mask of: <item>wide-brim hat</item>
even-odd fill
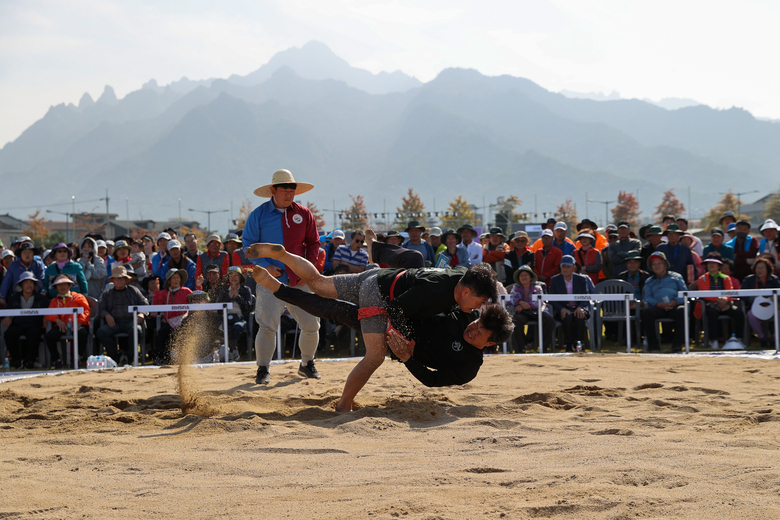
[[[629,252],[628,250],[625,260],[626,262],[630,260],[636,260],[641,262],[643,259],[641,255],[641,251],[639,250],[630,250]]]
[[[114,252],[115,253],[117,253],[120,249],[124,248],[128,249],[128,252],[132,250],[131,246],[127,242],[123,240],[120,240],[115,243]]]
[[[759,229],[761,233],[762,232],[767,229],[773,229],[777,230],[778,229],[778,225],[777,224],[774,220],[770,218],[771,219],[766,219]]]
[[[227,273],[228,277],[232,274],[236,274],[240,275],[241,283],[245,283],[246,279],[246,278],[241,267],[239,266],[232,266],[228,268],[228,272]]]
[[[676,234],[683,235],[684,231],[680,229],[678,225],[674,224],[670,224],[667,228],[663,233],[664,236],[666,236],[671,232],[678,233]]]
[[[660,226],[653,225],[648,228],[645,234],[646,238],[647,236],[656,235],[663,235],[663,231]]]
[[[522,272],[527,272],[531,277],[531,284],[538,282],[538,276],[530,266],[526,265],[522,265],[514,272],[513,277],[515,283],[519,285],[519,277]]]
[[[212,234],[208,236],[207,236],[205,241],[206,245],[207,245],[213,241],[216,241],[222,244],[222,241],[220,236],[216,234]]]
[[[274,185],[285,184],[296,184],[296,188],[295,195],[299,195],[308,192],[314,188],[314,184],[300,182],[296,181],[290,171],[285,169],[281,169],[274,172],[271,182],[272,183],[261,186],[254,190],[254,194],[259,197],[271,198],[273,196],[272,189]]]
[[[188,303],[210,303],[210,298],[208,293],[204,291],[200,290],[196,290],[188,295]]]
[[[67,250],[68,254],[68,258],[71,258],[72,254],[72,252],[68,246],[67,244],[61,242],[54,245],[51,249],[53,253],[60,249],[64,249]]]
[[[723,215],[719,220],[719,224],[722,226],[723,224],[723,220],[729,217],[731,217],[736,222],[737,219],[734,212],[732,211],[726,211]]]
[[[62,283],[66,283],[70,285],[74,285],[74,283],[68,276],[64,274],[60,274],[55,277],[51,284],[53,287]]]
[[[505,239],[507,238],[503,231],[500,227],[494,227],[490,228],[490,235],[498,235]]]
[[[588,225],[593,229],[594,229],[598,228],[597,224],[591,220],[587,218],[586,218],[576,225],[576,230],[579,232],[586,224]]]
[[[240,244],[243,244],[242,240],[238,235],[234,233],[229,233],[231,234],[228,234],[224,243],[233,242]]]
[[[404,230],[407,232],[411,229],[419,229],[424,232],[426,228],[418,221],[416,220],[411,220],[413,221],[409,221],[407,228]]]
[[[185,285],[188,279],[188,275],[186,269],[180,269],[172,268],[166,273],[165,282],[165,288],[168,288],[170,285],[170,280],[174,274],[179,273],[181,281],[181,286]]]
[[[670,265],[668,260],[665,254],[664,253],[659,251],[655,251],[648,257],[647,261],[647,265],[650,266],[654,258],[659,258],[663,260],[666,265],[666,268],[669,269]]]
[[[446,243],[446,237],[450,235],[456,236],[457,244],[460,244],[462,241],[462,237],[453,229],[448,229],[448,230],[441,234],[441,241],[442,243]]]
[[[457,234],[461,234],[463,230],[467,230],[471,231],[473,235],[476,235],[476,232],[471,224],[465,224],[463,225],[457,229]]]
[[[131,276],[127,273],[127,269],[124,265],[120,265],[116,264],[112,264],[111,275],[108,280],[119,278],[124,278],[131,279]]]
[[[519,239],[523,238],[527,241],[525,242],[530,242],[530,240],[529,236],[527,232],[522,230],[520,230],[515,232],[511,239],[511,241],[519,240]]]
[[[389,230],[386,234],[386,238],[395,237],[403,238],[401,234],[397,230],[393,229],[391,230]]]
[[[20,277],[14,286],[14,292],[21,292],[21,283],[27,280],[31,280],[37,284],[39,281],[33,274],[32,272],[28,271],[24,271],[20,276]]]
[[[588,238],[595,242],[595,238],[594,235],[589,232],[580,232],[577,237],[577,240],[581,240],[583,238]]]

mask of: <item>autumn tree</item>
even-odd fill
[[[522,205],[522,201],[516,195],[510,195],[507,197],[498,197],[495,207],[497,212],[495,217],[496,225],[507,227],[507,233],[512,223],[518,223],[527,219],[525,214],[519,213],[514,209]]]
[[[145,235],[149,235],[153,237],[156,235],[150,230],[142,227],[135,228],[128,228],[128,235],[135,240],[140,240]],[[184,233],[181,233],[182,241],[183,239]]]
[[[40,210],[36,210],[35,214],[28,215],[29,220],[28,223],[28,227],[24,229],[24,233],[32,238],[36,246],[40,247],[45,244],[45,240],[49,234],[50,229],[46,226],[44,217],[40,216]]]
[[[762,217],[764,219],[772,219],[776,221],[776,222],[780,222],[780,190],[771,195],[769,199],[767,200]]]
[[[469,204],[462,196],[458,196],[454,200],[450,202],[447,210],[441,218],[442,229],[457,229],[464,224],[474,224],[476,217]]]
[[[394,224],[394,228],[400,230],[405,230],[410,220],[417,220],[424,221],[428,215],[425,212],[425,207],[419,196],[414,192],[412,188],[409,188],[406,196],[402,198],[402,205],[396,208],[397,212],[396,218]]]
[[[639,204],[633,193],[622,191],[620,191],[618,195],[617,205],[610,210],[613,216],[613,223],[616,224],[621,221],[628,221],[632,228],[638,228],[640,224],[639,215],[642,213],[639,210]]]
[[[245,199],[242,203],[239,211],[239,215],[235,222],[235,228],[239,230],[243,230],[247,219],[253,209],[252,205],[249,199]]]
[[[56,231],[48,234],[44,239],[44,246],[48,249],[59,243],[66,243],[66,238],[64,233],[60,231]]]
[[[578,218],[576,209],[571,198],[567,198],[564,203],[556,207],[555,217],[558,221],[562,221],[567,224],[569,231],[573,230],[578,222]]]
[[[313,216],[318,230],[324,230],[326,224],[325,220],[324,215],[321,210],[319,210],[317,206],[314,202],[308,201],[306,204],[307,207],[311,212]]]
[[[742,203],[733,193],[731,189],[727,193],[725,193],[717,205],[710,209],[710,210],[702,219],[702,226],[708,230],[719,226],[720,217],[727,211],[733,211],[737,220],[748,219],[750,218],[743,215],[737,215]]]
[[[366,228],[368,224],[368,214],[365,207],[364,198],[362,195],[355,196],[349,195],[352,202],[349,208],[343,210],[340,215],[341,221],[341,227],[347,232]]]
[[[685,206],[674,194],[674,190],[671,189],[664,192],[661,203],[655,208],[654,216],[655,220],[660,220],[664,215],[681,216],[685,211]]]

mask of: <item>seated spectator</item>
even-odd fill
[[[600,251],[608,246],[607,237],[598,233],[598,225],[591,220],[586,218],[576,225],[576,229],[578,233],[587,232],[594,236],[595,241],[591,246],[598,251]],[[581,244],[577,241],[575,244],[575,248],[581,248]]]
[[[12,249],[8,249],[3,251],[0,255],[2,266],[6,273],[12,263],[17,259],[15,254]]]
[[[542,227],[542,231],[549,229],[552,233],[557,222],[555,218],[548,218],[546,222]],[[543,247],[541,236],[529,247],[534,253]]]
[[[116,263],[112,267],[112,272],[109,281],[113,283],[113,287],[107,289],[100,301],[99,308],[99,315],[104,321],[97,331],[96,336],[101,346],[100,352],[104,350],[117,364],[121,366],[121,358],[116,339],[116,334],[127,333],[131,339],[134,333],[133,326],[137,329],[139,341],[144,343],[144,330],[143,325],[145,317],[144,313],[138,313],[137,322],[133,322],[133,313],[128,310],[128,306],[135,306],[148,305],[148,301],[143,295],[139,289],[129,284],[131,278],[123,265]],[[124,353],[128,361],[134,360],[134,349],[138,347],[131,341],[127,341],[127,348]]]
[[[156,247],[153,239],[150,235],[146,234],[141,237],[142,249],[146,258],[146,272],[147,276],[153,274],[152,267],[152,259],[156,251]]]
[[[345,244],[345,234],[341,229],[336,229],[329,236],[330,243],[326,246],[326,260],[324,267],[323,274],[328,275],[333,275],[333,257],[338,247]],[[398,240],[398,246],[401,242],[400,235],[397,231],[394,231]]]
[[[164,262],[160,269],[160,274],[161,278],[167,278],[166,274],[171,269],[185,270],[189,278],[183,284],[191,290],[195,288],[196,264],[191,260],[183,255],[181,245],[177,240],[172,240],[167,244],[168,256]]]
[[[115,244],[113,256],[117,264],[122,265],[131,264],[131,247],[127,241],[123,240],[118,240]]]
[[[140,282],[142,294],[149,300],[153,298],[155,292],[160,289],[162,280],[159,276],[155,275],[150,275],[145,278]]]
[[[680,238],[680,243],[691,250],[691,255],[693,260],[694,270],[695,276],[698,277],[704,274],[706,270],[705,266],[703,266],[701,257],[693,250],[693,235],[687,231],[682,234]]]
[[[629,251],[641,249],[642,245],[638,239],[630,237],[630,223],[624,220],[617,223],[618,240],[609,244],[608,249],[609,258],[611,265],[611,269],[613,277],[617,277],[617,275],[627,269],[625,259]]]
[[[406,232],[409,234],[409,238],[403,245],[404,248],[416,250],[422,254],[427,265],[433,265],[435,258],[434,250],[431,245],[421,239],[421,235],[425,228],[418,220],[413,220],[409,222]]]
[[[553,231],[554,237],[553,246],[561,250],[564,256],[568,255],[571,256],[575,250],[575,246],[572,240],[567,237],[568,227],[565,222],[557,222],[554,227]]]
[[[14,260],[8,267],[6,272],[0,285],[0,305],[5,304],[10,298],[18,284],[21,277],[25,272],[30,272],[38,283],[35,292],[40,292],[43,284],[39,281],[45,277],[45,267],[41,261],[35,259],[33,244],[26,242],[20,245],[19,254],[19,258]],[[13,259],[13,256],[8,257]]]
[[[741,289],[741,285],[740,281],[736,279],[733,275],[734,263],[731,259],[726,258],[722,258],[721,272],[730,278],[732,286],[735,290]]]
[[[71,289],[77,293],[88,294],[88,285],[82,268],[80,264],[70,259],[71,251],[65,243],[58,243],[52,249],[52,254],[55,262],[48,266],[45,272],[43,287],[49,297],[52,298],[56,297],[58,293],[57,289],[53,286],[53,280],[60,275],[65,275],[76,285]],[[69,287],[67,293],[71,291]]]
[[[733,211],[726,211],[719,220],[719,224],[722,229],[727,229],[730,224],[736,224],[737,220]]]
[[[536,274],[530,266],[524,264],[514,271],[513,275],[514,285],[510,293],[510,301],[515,311],[512,318],[515,328],[512,337],[513,352],[520,353],[525,352],[527,337],[524,329],[525,325],[538,329],[539,309],[537,302],[533,295],[546,293],[545,285],[539,282]],[[543,352],[550,352],[552,347],[555,321],[550,312],[546,302],[542,302],[541,307]],[[531,350],[535,351],[535,346],[531,345]]]
[[[193,233],[189,232],[184,236],[184,240],[186,248],[185,254],[191,261],[197,262],[198,254],[199,256],[198,241],[197,236]]]
[[[774,258],[776,267],[778,264],[778,255],[780,252],[780,240],[778,240],[778,226],[773,219],[767,219],[761,226],[760,231],[764,238],[759,242],[759,254],[769,254]]]
[[[188,296],[193,293],[189,288],[184,286],[189,278],[186,270],[171,268],[166,273],[166,280],[163,289],[155,292],[153,298],[153,305],[180,305],[189,303]],[[171,362],[171,336],[173,331],[181,326],[183,318],[187,315],[187,311],[167,311],[163,313],[161,325],[157,333],[156,343],[155,364],[160,365]]]
[[[66,274],[58,274],[52,281],[51,286],[54,290],[55,296],[49,304],[49,308],[82,308],[83,312],[77,315],[78,326],[78,337],[80,356],[81,358],[86,349],[90,316],[90,307],[86,297],[79,293],[70,290],[74,283]],[[49,315],[44,318],[55,325],[45,334],[45,340],[56,370],[62,369],[63,365],[62,357],[56,345],[64,335],[73,334],[73,312],[68,312],[61,315]],[[55,251],[61,249],[70,254],[70,250],[62,243],[54,247]]]
[[[41,258],[42,261],[45,267],[47,267],[53,263],[54,261],[51,249],[47,249],[42,253]]]
[[[772,319],[777,319],[779,314],[776,308],[773,313],[771,298],[754,297],[746,299],[746,303],[749,308],[748,315],[748,320],[754,333],[758,336],[762,348],[768,348],[769,344],[768,340],[773,334],[773,326],[770,326]],[[780,279],[772,273],[774,267],[768,257],[758,257],[752,267],[753,274],[749,275],[743,280],[742,289],[775,289],[780,288]]]
[[[167,244],[171,240],[171,236],[167,233],[164,232],[159,234],[156,242],[157,248],[157,252],[152,257],[151,264],[152,262],[152,273],[162,277],[161,268],[168,256]]]
[[[556,318],[562,323],[566,352],[573,352],[577,342],[581,342],[584,338],[586,323],[590,313],[589,302],[580,300],[565,302],[555,301],[551,302]],[[593,294],[594,286],[589,276],[575,274],[575,259],[570,255],[564,255],[561,260],[560,267],[561,273],[552,277],[550,284],[550,294]]]
[[[477,234],[472,225],[468,224],[463,224],[457,231],[462,240],[458,247],[466,249],[469,253],[469,259],[472,266],[482,262],[483,249],[482,245],[475,241]]]
[[[548,229],[544,229],[541,234],[542,247],[535,252],[534,269],[537,275],[539,281],[544,282],[548,288],[552,277],[560,273],[560,263],[563,255],[560,249],[552,247],[553,239],[553,232]]]
[[[690,249],[686,246],[680,243],[680,239],[683,233],[676,224],[670,224],[664,233],[668,240],[668,243],[659,245],[656,251],[664,253],[666,259],[670,266],[669,269],[674,272],[680,274],[683,279],[691,283],[695,280],[694,271],[694,261]]]
[[[678,226],[684,233],[688,233],[691,238],[692,244],[688,247],[701,258],[703,254],[703,245],[701,240],[697,237],[691,233],[689,233],[689,223],[687,219],[679,216],[676,220],[676,223]]]
[[[510,251],[509,246],[505,243],[506,237],[503,231],[500,227],[492,227],[490,231],[488,244],[483,249],[483,262],[490,264],[493,269],[497,274],[496,279],[503,284],[507,283],[505,269],[503,268],[505,255]]]
[[[462,265],[467,267],[471,265],[468,252],[466,249],[456,247],[462,242],[461,236],[453,229],[449,229],[441,235],[441,239],[444,243],[445,248],[437,255],[436,260],[435,267],[440,268]]]
[[[342,265],[347,266],[350,273],[360,273],[365,271],[368,261],[368,254],[364,246],[365,234],[362,230],[358,230],[351,233],[351,243],[339,246],[334,255],[333,260],[333,265],[335,269]]]
[[[386,235],[386,243],[392,245],[402,246],[404,240],[402,235],[396,230],[389,230]]]
[[[87,237],[82,241],[81,248],[82,254],[78,261],[82,268],[88,285],[88,295],[98,300],[100,299],[105,286],[107,275],[107,271],[105,263],[98,253],[97,243],[92,237]]]
[[[29,369],[33,368],[43,332],[43,316],[18,316],[14,317],[4,317],[3,324],[6,328],[4,336],[13,367],[17,369],[25,368]],[[7,300],[6,310],[23,309],[39,309],[48,308],[49,300],[36,289],[40,284],[40,282],[30,270],[21,273],[12,293]],[[24,341],[20,338],[24,336]]]
[[[432,227],[429,231],[429,237],[427,240],[431,245],[437,258],[439,253],[447,247],[443,242],[442,233],[443,235],[441,228],[437,227]],[[459,243],[463,240],[459,235]]]
[[[114,257],[115,243],[114,241],[110,240],[106,240],[107,255]]]
[[[220,294],[216,300],[218,302],[233,302],[233,308],[228,310],[228,338],[232,361],[240,361],[240,356],[238,342],[240,337],[246,332],[251,313],[254,309],[255,303],[253,295],[245,284],[246,279],[244,274],[239,266],[232,266],[228,272],[228,285],[222,288]]]
[[[711,253],[716,252],[721,256],[721,260],[728,259],[733,261],[734,257],[734,252],[732,248],[724,242],[725,235],[722,229],[718,228],[713,228],[711,231],[711,242],[703,248],[703,254],[705,258]]]
[[[205,281],[203,275],[198,276],[195,283],[195,290],[204,292],[208,294],[210,301],[217,301],[218,297],[225,285],[226,280],[223,281],[223,277],[220,274],[220,267],[216,264],[211,264],[206,267],[206,276]]]
[[[574,256],[579,273],[589,276],[594,285],[598,284],[600,274],[602,267],[602,256],[600,251],[596,250],[593,246],[595,238],[590,231],[583,231],[577,237],[577,242],[581,246],[574,251]]]
[[[755,259],[758,254],[759,244],[757,238],[753,237],[749,234],[751,227],[750,221],[740,220],[736,225],[736,236],[726,243],[733,248],[735,257],[734,262],[735,266],[734,275],[737,279],[742,280],[751,273],[752,266]]]
[[[195,273],[193,278],[204,274],[205,268],[211,264],[216,264],[220,269],[220,275],[223,276],[227,274],[227,252],[221,250],[223,245],[219,235],[213,234],[206,237],[206,251],[200,254],[197,261]]]
[[[678,303],[678,292],[687,290],[687,287],[680,274],[669,269],[670,265],[664,253],[657,251],[650,256],[649,261],[653,274],[645,283],[643,293],[644,308],[641,314],[641,320],[643,324],[649,351],[659,351],[660,347],[656,336],[655,319],[670,318],[675,319],[674,336],[672,347],[672,352],[681,352],[685,336],[685,315],[683,306]]]
[[[710,343],[710,347],[714,350],[719,349],[719,316],[726,315],[734,320],[734,333],[738,339],[743,340],[744,316],[741,310],[733,304],[734,300],[728,297],[704,298],[704,306],[701,301],[697,302],[694,311],[694,316],[698,319],[702,319],[703,313],[706,312]],[[695,281],[695,288],[700,291],[715,290],[720,291],[733,289],[730,278],[719,271],[722,264],[719,253],[711,253],[704,261],[708,271]]]
[[[220,330],[222,323],[222,312],[211,310],[193,310],[184,317],[181,324],[179,337],[186,337],[188,342],[196,342],[194,359],[200,364],[219,362],[220,358],[220,347],[223,341],[223,335]],[[212,302],[208,294],[197,290],[188,295],[188,304],[207,304]]]
[[[242,271],[251,271],[254,265],[244,255],[242,241],[238,234],[234,233],[229,233],[224,243],[226,253],[226,259],[225,272],[226,274],[230,267],[237,266],[242,267]]]
[[[726,229],[726,233],[728,237],[728,241],[732,240],[732,239],[736,238],[736,223],[732,222],[727,225]]]
[[[648,272],[640,269],[643,260],[640,251],[635,250],[629,252],[626,258],[626,262],[627,270],[622,272],[618,275],[618,279],[629,282],[634,288],[634,295],[636,300],[641,300],[645,283],[650,276]],[[636,306],[636,302],[631,302],[631,309],[634,310]]]
[[[619,235],[615,226],[611,224],[606,227],[607,239],[608,245],[601,251],[602,259],[602,270],[599,279],[614,279],[618,273],[614,272],[612,264],[609,255],[609,246],[613,243],[617,242],[619,238]]]
[[[147,259],[146,255],[143,251],[143,243],[139,240],[133,240],[130,242],[131,248],[130,264],[138,280],[143,280],[147,275]]]
[[[479,236],[479,240],[480,244],[483,248],[483,255],[484,253],[484,248],[489,244],[490,240],[490,233],[486,232],[487,233],[483,233]]]
[[[529,236],[527,232],[521,230],[514,233],[509,245],[511,249],[505,256],[504,261],[505,277],[507,281],[514,280],[514,273],[520,266],[527,265],[533,270],[535,262],[535,254],[528,248],[529,240]],[[538,278],[534,275],[535,280]]]

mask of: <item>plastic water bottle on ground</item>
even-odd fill
[[[9,373],[10,371],[10,365],[9,358],[7,357],[4,358],[3,370],[5,373]]]
[[[212,362],[215,363],[220,363],[220,356],[219,351],[218,349],[214,349],[212,352]]]
[[[578,341],[576,346],[576,350],[578,353],[582,353],[582,345],[581,341]]]

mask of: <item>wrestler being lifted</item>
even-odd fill
[[[281,261],[308,285],[315,294],[328,298],[343,300],[357,305],[361,329],[366,347],[366,355],[348,376],[337,411],[351,411],[355,396],[385,359],[388,331],[404,340],[412,335],[407,320],[422,319],[459,310],[466,313],[472,312],[490,299],[497,301],[494,271],[487,264],[480,264],[468,268],[460,267],[444,269],[408,268],[369,269],[362,273],[328,276],[324,276],[306,259],[286,252],[283,246],[274,244],[254,244],[245,251],[248,258],[268,257]],[[258,283],[272,290],[278,281],[260,266],[256,266],[252,275]],[[375,232],[366,229],[366,241],[373,258],[379,250],[386,252],[397,246],[377,243]]]

